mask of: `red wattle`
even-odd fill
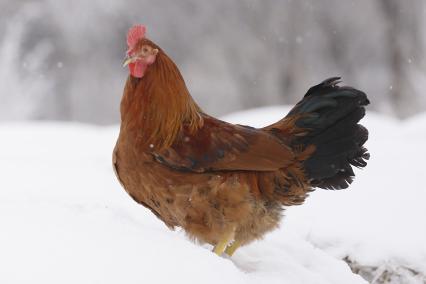
[[[136,63],[130,63],[129,66],[130,74],[134,77],[138,78],[142,78],[144,75],[147,68],[147,65],[143,63],[139,62],[134,62]]]

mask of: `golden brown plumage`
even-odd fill
[[[233,241],[236,245],[228,249],[230,254],[239,246],[260,238],[267,232],[277,227],[282,216],[283,207],[302,203],[314,186],[326,188],[344,188],[352,181],[353,173],[350,165],[365,167],[366,151],[362,146],[367,138],[367,131],[356,123],[365,115],[363,105],[369,103],[364,93],[348,87],[338,87],[335,79],[329,80],[311,89],[300,103],[282,120],[268,127],[260,129],[226,123],[203,113],[190,96],[179,70],[169,57],[156,45],[144,37],[138,25],[129,32],[129,47],[127,63],[133,64],[130,68],[131,74],[127,80],[121,104],[121,123],[120,132],[113,156],[113,163],[118,178],[125,189],[134,200],[148,208],[170,228],[182,227],[191,238],[201,242],[206,242],[216,246],[215,252],[219,254]],[[139,36],[131,37],[135,30],[139,32]]]

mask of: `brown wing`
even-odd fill
[[[231,124],[206,116],[204,119],[204,125],[193,134],[184,127],[182,132],[171,147],[161,151],[153,153],[157,161],[163,164],[176,169],[197,172],[229,170],[272,171],[285,167],[294,161],[294,155],[292,150],[281,141],[265,131],[245,126]]]

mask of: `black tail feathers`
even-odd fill
[[[315,152],[304,162],[304,170],[312,186],[328,189],[345,189],[352,182],[354,175],[352,166],[361,168],[366,166],[366,160],[370,159],[367,149],[363,147],[368,138],[368,130],[358,123],[365,115],[365,106],[369,104],[366,94],[351,87],[339,87],[340,78],[335,77],[326,80],[320,84],[310,88],[304,97],[290,112],[287,116],[302,115],[295,122],[296,126],[308,130],[308,134],[294,140],[292,144],[307,146],[313,144],[316,148]]]

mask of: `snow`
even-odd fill
[[[249,283],[368,283],[358,275],[354,274],[342,259],[346,257],[364,267],[400,271],[406,268],[416,271],[417,275],[401,275],[399,283],[424,283],[426,272],[426,223],[423,218],[426,214],[426,191],[423,185],[426,131],[426,113],[403,122],[370,113],[363,123],[370,129],[370,138],[367,145],[371,153],[371,159],[366,169],[357,172],[357,177],[350,189],[341,191],[316,190],[304,205],[287,209],[281,228],[267,235],[265,239],[242,248],[231,258],[214,256],[209,245],[200,246],[189,241],[182,231],[170,231],[148,210],[134,202],[118,184],[111,167],[111,153],[118,131],[117,127],[99,127],[81,124],[61,123],[6,123],[0,124],[0,240],[0,283]],[[289,108],[276,106],[237,113],[223,118],[229,121],[257,126],[261,126],[279,119],[287,112]]]

